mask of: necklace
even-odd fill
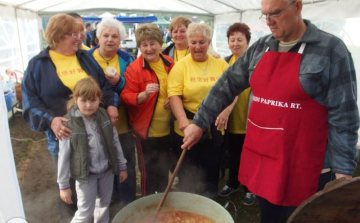
[[[203,69],[197,64],[199,63],[195,61],[195,64],[202,70],[205,75],[207,75],[207,72],[208,60],[206,61],[206,65],[205,69]]]
[[[177,51],[179,51],[175,48],[175,49],[176,63],[178,60],[178,56]],[[187,47],[185,54],[185,57],[188,53],[188,49]]]
[[[103,60],[106,61],[108,67],[109,65],[109,61],[110,61],[114,58],[116,54],[115,54],[111,59],[107,60],[101,55],[100,50],[101,49],[98,49],[98,53]]]

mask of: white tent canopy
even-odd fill
[[[0,32],[4,35],[0,37],[0,65],[8,67],[12,69],[23,70],[26,68],[28,60],[38,53],[42,47],[40,47],[41,21],[41,16],[48,16],[62,12],[76,12],[83,15],[91,14],[95,13],[99,15],[106,12],[114,14],[125,13],[131,14],[136,13],[150,14],[159,13],[165,14],[209,17],[213,22],[214,37],[212,42],[214,49],[218,51],[222,56],[229,54],[225,33],[228,26],[235,22],[241,21],[249,25],[252,31],[252,42],[261,36],[269,32],[267,27],[259,21],[261,0],[133,0],[129,1],[109,0],[6,0],[0,0]],[[303,17],[307,19],[327,21],[331,20],[340,22],[344,26],[360,18],[360,1],[356,0],[302,0],[304,4]],[[352,31],[354,40],[360,39],[360,36]],[[359,30],[355,26],[352,30]],[[340,33],[334,33],[336,36]]]
[[[0,4],[11,6],[18,9],[30,10],[39,13],[40,15],[45,14],[51,14],[60,12],[77,11],[75,12],[92,11],[107,11],[111,10],[132,11],[162,12],[173,13],[180,13],[202,15],[215,15],[238,12],[242,12],[250,10],[259,10],[261,0],[191,0],[148,0],[150,1],[142,0],[123,1],[113,0],[51,0],[53,1],[45,0],[0,0]],[[303,0],[303,4],[316,4],[322,2],[341,2],[342,4],[345,2],[354,2],[356,1],[338,0]],[[356,11],[356,7],[350,7],[355,11]]]
[[[230,54],[227,43],[226,30],[232,23],[241,21],[250,26],[252,35],[250,44],[262,36],[269,33],[269,28],[258,19],[261,14],[260,5],[261,0],[132,0],[128,1],[122,0],[0,0],[0,66],[4,66],[10,69],[24,71],[30,59],[40,52],[42,35],[42,17],[62,12],[76,12],[83,15],[94,14],[100,15],[106,12],[114,14],[126,13],[131,14],[137,13],[150,14],[156,13],[189,16],[200,16],[208,18],[212,21],[213,31],[213,38],[212,42],[213,48],[223,56]],[[344,41],[353,56],[356,72],[360,75],[360,33],[359,29],[360,19],[360,0],[302,0],[304,4],[302,14],[303,18],[310,20],[321,29],[337,36]],[[0,135],[4,146],[0,158],[0,165],[3,172],[0,182],[0,222],[6,222],[14,216],[23,217],[22,205],[12,155],[11,143],[7,126],[7,109],[1,87],[0,88],[0,127]],[[358,77],[358,87],[360,78]]]

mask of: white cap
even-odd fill
[[[106,72],[108,75],[113,76],[116,74],[116,69],[113,67],[107,67]]]

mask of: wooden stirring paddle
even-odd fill
[[[163,205],[171,187],[173,183],[174,179],[176,176],[187,151],[187,149],[183,149],[183,150],[175,168],[165,191],[156,210],[156,211],[155,215],[153,219],[153,223],[156,223],[156,220],[159,213]]]

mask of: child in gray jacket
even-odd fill
[[[91,78],[84,78],[76,83],[72,96],[67,105],[69,112],[65,117],[70,121],[62,123],[71,130],[71,137],[67,139],[61,139],[59,143],[58,178],[61,199],[66,203],[71,204],[71,192],[69,184],[70,176],[76,180],[77,204],[78,208],[71,222],[90,222],[94,216],[94,223],[101,222],[109,222],[109,208],[113,187],[114,174],[119,174],[119,181],[122,182],[127,178],[126,161],[119,141],[117,131],[115,127],[111,125],[110,119],[105,109],[99,107],[100,101],[102,94],[97,82]]]

